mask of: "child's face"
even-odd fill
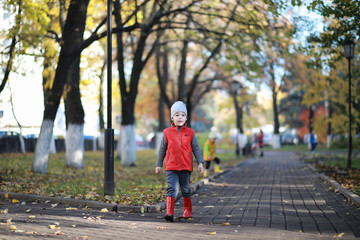
[[[172,119],[176,127],[177,126],[183,126],[185,123],[187,119],[186,114],[183,112],[179,112],[175,113]]]

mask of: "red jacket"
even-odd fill
[[[164,160],[165,170],[168,171],[172,170],[179,171],[186,170],[193,171],[193,156],[192,149],[191,145],[195,131],[189,128],[185,125],[181,127],[180,132],[178,132],[178,127],[172,123],[171,127],[164,130],[164,134],[167,145],[166,155]]]

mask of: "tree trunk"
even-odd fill
[[[80,82],[80,57],[78,57],[72,64],[69,72],[64,94],[65,102],[66,128],[66,136],[65,140],[66,152],[66,156],[65,160],[66,166],[76,168],[84,168],[84,134],[83,130],[84,126],[84,111],[82,106],[79,86]],[[81,42],[83,36],[77,36],[79,37],[78,41]]]
[[[86,16],[89,0],[75,0],[70,2],[66,21],[63,34],[61,50],[57,67],[54,81],[51,88],[44,99],[45,105],[43,120],[39,137],[36,144],[34,160],[32,168],[33,172],[47,173],[47,168],[48,157],[51,140],[53,136],[53,127],[56,114],[68,75],[69,70],[71,66],[73,54],[78,51],[79,44],[81,44],[86,21]]]
[[[168,127],[168,122],[165,120],[170,118],[169,117],[165,118],[165,102],[167,102],[167,105],[170,109],[170,101],[167,95],[166,94],[166,87],[169,80],[168,63],[168,58],[167,47],[166,44],[163,48],[163,52],[161,52],[161,50],[160,46],[157,47],[156,58],[156,66],[159,86],[161,93],[159,99],[158,106],[159,120],[159,124],[156,135],[155,150],[156,156],[158,153],[158,151],[160,147],[161,141],[163,134],[163,130]]]
[[[118,155],[121,155],[121,161],[123,166],[134,166],[136,159],[135,132],[135,119],[134,112],[135,102],[138,91],[138,86],[140,75],[145,63],[142,59],[144,51],[147,35],[146,30],[142,29],[137,43],[137,47],[135,52],[130,79],[129,91],[125,78],[125,71],[123,45],[123,35],[121,30],[116,34],[117,48],[118,52],[117,57],[119,76],[119,82],[121,98],[122,115],[120,136],[117,147]],[[121,11],[121,6],[119,1],[115,1],[114,3],[115,21],[118,28],[122,28]]]
[[[184,101],[185,97],[186,87],[185,82],[186,72],[186,68],[188,45],[189,42],[186,39],[183,43],[182,55],[179,73],[178,82],[178,100],[180,101]],[[188,121],[188,122],[190,126],[190,121]]]
[[[15,56],[15,48],[17,41],[16,35],[19,31],[21,22],[21,17],[22,11],[21,4],[21,0],[19,0],[18,3],[18,10],[17,14],[15,18],[16,20],[14,32],[14,36],[12,38],[9,51],[9,59],[6,66],[3,79],[0,85],[0,93],[2,92],[9,78],[10,73],[12,70],[13,61]]]
[[[107,60],[105,57],[104,61],[99,78],[100,79],[99,98],[99,110],[98,108],[99,116],[99,124],[100,134],[98,142],[99,146],[99,148],[103,150],[105,146],[104,137],[105,130],[104,111],[103,92],[104,75],[106,64],[107,66]]]
[[[277,102],[277,96],[278,92],[276,86],[274,68],[274,64],[272,63],[270,63],[271,71],[270,70],[271,76],[271,80],[272,94],[272,98],[274,117],[274,134],[272,138],[273,148],[275,149],[279,149],[281,144],[280,143],[280,134],[279,130],[280,126],[279,121],[279,114]]]

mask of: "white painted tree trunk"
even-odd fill
[[[280,149],[281,144],[280,143],[280,135],[278,134],[274,134],[272,138],[272,145],[273,149]]]
[[[84,134],[83,130],[84,128],[84,124],[69,124],[66,133],[65,145],[66,147],[66,155],[65,160],[66,166],[67,166],[75,168],[84,168]]]
[[[330,148],[332,139],[332,135],[330,134],[331,135],[327,135],[327,148]]]
[[[34,160],[33,162],[32,169],[33,172],[43,173],[47,173],[47,167],[49,152],[51,140],[53,137],[53,131],[54,121],[50,120],[44,120],[41,126],[39,137],[36,144]]]
[[[24,155],[26,152],[25,143],[24,138],[20,132],[19,138],[21,150],[21,151]]]
[[[51,140],[50,149],[50,154],[56,154],[56,147],[54,135]]]
[[[105,146],[105,133],[103,132],[101,132],[98,139],[98,145],[100,150],[104,150]]]
[[[163,135],[163,131],[159,132],[157,132],[156,135],[155,151],[156,156],[158,156],[158,154],[160,147],[161,142]]]
[[[245,146],[245,142],[243,141],[244,137],[244,134],[239,132],[238,135],[238,144],[240,151],[240,155],[242,151],[242,150]]]
[[[117,153],[121,155],[121,162],[123,166],[133,166],[135,165],[136,157],[136,153],[135,132],[135,125],[133,124],[131,125],[122,125],[120,135],[120,141],[118,145],[120,144],[120,153]]]

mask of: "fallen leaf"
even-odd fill
[[[207,235],[216,235],[216,232],[208,232]]]
[[[9,194],[7,192],[5,195],[5,198],[9,198]]]
[[[145,211],[144,207],[141,207],[141,213],[143,214]]]
[[[51,207],[54,208],[59,204],[57,203],[53,204],[51,204]]]
[[[26,202],[21,202],[21,205],[26,205]]]
[[[19,203],[19,200],[15,199],[14,200],[13,198],[12,203]]]
[[[71,227],[76,228],[76,225],[71,225]]]
[[[337,233],[339,234],[335,234],[334,237],[343,237],[344,233]]]
[[[26,209],[26,213],[30,213],[31,211],[31,209]]]
[[[28,234],[37,234],[37,232],[33,231],[29,231],[24,233]]]
[[[27,217],[30,218],[32,219],[37,217],[33,216],[35,215],[30,215],[30,216]]]
[[[49,228],[52,229],[56,229],[56,225],[49,225]]]
[[[8,209],[4,209],[6,210],[2,210],[1,209],[0,214],[7,214],[8,213]]]
[[[221,223],[222,226],[229,226],[231,224],[227,222],[225,223]]]
[[[17,227],[14,225],[10,225],[10,230],[17,230]]]
[[[226,217],[231,218],[233,216],[231,215],[226,215]]]
[[[104,208],[99,211],[104,213],[106,212],[109,212],[107,208]]]
[[[74,210],[78,210],[78,208],[70,207],[64,209],[68,210],[66,211]]]
[[[45,201],[45,203],[50,203],[50,200],[46,200],[48,201]]]

